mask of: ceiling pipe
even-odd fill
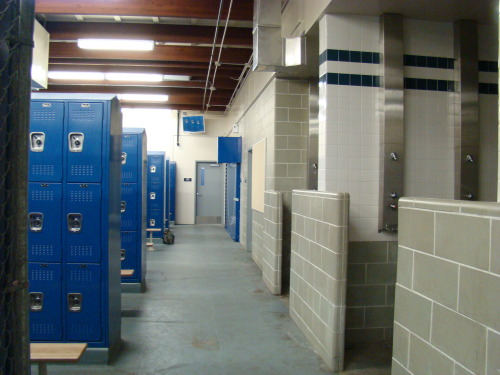
[[[224,0],[221,0],[220,3],[217,21],[216,23],[215,30],[214,38],[212,48],[209,64],[207,74],[204,92],[203,99],[203,106],[201,110],[204,112],[205,110],[206,96],[209,83],[209,79],[214,55],[214,53],[216,46],[217,38],[222,11]]]

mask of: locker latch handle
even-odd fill
[[[151,227],[155,226],[155,219],[150,219],[150,225]]]
[[[82,229],[82,224],[83,218],[82,214],[76,213],[71,213],[67,215],[68,221],[68,230],[71,232],[76,233],[81,231]]]
[[[127,154],[126,152],[122,152],[121,157],[121,164],[126,164]]]
[[[155,200],[156,198],[156,193],[155,192],[151,192],[150,194],[150,198],[151,200]]]
[[[150,165],[150,172],[152,173],[156,173],[156,166],[152,165],[151,167]]]
[[[30,311],[35,312],[39,312],[43,310],[43,303],[44,297],[43,293],[39,292],[32,292],[30,293],[29,294],[29,303]]]
[[[67,297],[68,299],[68,310],[71,312],[80,312],[82,307],[83,297],[81,293],[68,293]]]
[[[121,261],[124,261],[126,256],[126,251],[125,249],[121,249],[120,251],[121,255]]]
[[[121,201],[121,213],[124,213],[126,210],[126,201]]]
[[[45,133],[41,132],[33,132],[31,133],[30,134],[30,148],[32,152],[42,152],[44,151],[45,137]]]
[[[30,231],[35,232],[41,232],[43,228],[43,214],[41,213],[30,213],[29,216],[29,221]]]
[[[84,137],[84,133],[73,132],[68,134],[69,148],[70,152],[81,152],[83,151]]]

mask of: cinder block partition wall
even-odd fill
[[[262,254],[262,267],[263,279],[270,291],[274,294],[281,294],[282,264],[282,244],[283,222],[283,193],[274,191],[266,191],[264,203],[265,207],[264,212],[264,234]]]
[[[392,375],[426,374],[495,375],[500,373],[500,207],[500,203],[486,203],[428,199],[402,198],[399,202],[400,208],[399,227],[400,235],[395,308],[395,320]]]
[[[299,190],[294,190],[292,194],[292,218],[290,300],[290,315],[313,345],[328,367],[334,371],[343,370],[344,349],[345,293],[346,288],[349,198],[349,194]]]

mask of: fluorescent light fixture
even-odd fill
[[[125,50],[146,51],[150,51],[154,49],[154,44],[155,44],[153,40],[138,40],[116,39],[78,39],[78,47],[84,49],[109,50]]]
[[[168,101],[168,95],[164,95],[144,94],[119,94],[117,99],[124,101],[134,101],[155,102],[164,102]]]
[[[106,73],[105,76],[106,80],[115,81],[126,81],[149,82],[160,82],[163,80],[163,76],[160,74],[152,74],[130,73]]]
[[[163,80],[166,81],[188,81],[192,78],[190,76],[180,75],[163,75]]]
[[[104,80],[105,76],[104,73],[96,72],[77,72],[55,71],[49,71],[47,76],[51,79],[60,80]]]

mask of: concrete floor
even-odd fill
[[[330,373],[288,315],[287,299],[270,295],[261,279],[260,271],[240,244],[233,242],[221,226],[180,226],[173,227],[176,238],[174,246],[156,244],[157,251],[148,252],[147,291],[143,294],[123,294],[122,334],[123,344],[120,355],[109,365],[49,365],[49,374],[74,375],[102,374],[139,375],[237,375],[241,374],[264,375],[310,375]],[[388,370],[368,369],[359,371],[359,365],[345,374],[386,375]]]

